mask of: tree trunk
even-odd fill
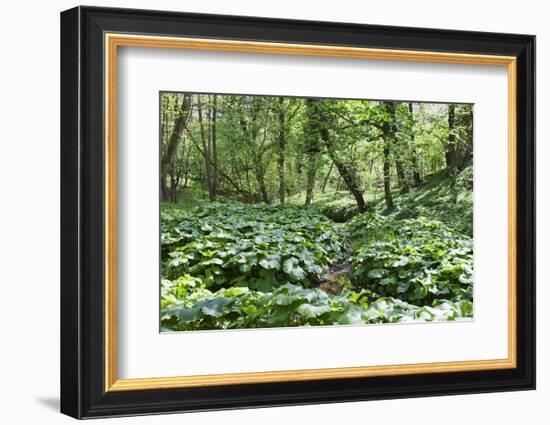
[[[257,182],[259,187],[261,198],[263,202],[269,204],[270,202],[269,195],[265,181],[265,169],[263,169],[261,164],[261,160],[257,160],[255,167],[255,174]]]
[[[255,171],[256,178],[259,188],[262,202],[269,204],[271,203],[265,180],[265,177],[268,165],[264,164],[263,152],[262,149],[256,149],[253,154]],[[265,128],[263,131],[263,136],[264,142],[267,135],[267,131]],[[252,139],[255,140],[260,135],[256,131]]]
[[[331,174],[334,166],[334,163],[331,163],[329,170],[326,175],[323,181],[321,189],[322,192],[325,193],[326,187]]]
[[[211,155],[209,137],[206,133],[203,118],[203,114],[202,103],[199,94],[197,103],[198,113],[198,117],[200,132],[202,148],[202,152],[205,162],[205,168],[207,185],[209,200],[214,202],[215,198],[215,194],[212,187],[213,167],[213,163]]]
[[[340,175],[344,181],[349,191],[351,192],[355,199],[360,212],[365,212],[367,209],[367,205],[363,197],[363,193],[357,185],[357,178],[353,169],[347,167],[344,163],[340,162],[333,157],[332,159]]]
[[[219,169],[218,160],[216,124],[217,116],[217,95],[213,95],[212,117],[211,124],[212,153],[213,161],[212,179],[211,186],[211,200],[215,200],[217,197],[218,188],[219,184]]]
[[[170,202],[177,203],[178,199],[178,189],[181,179],[181,169],[176,171],[172,169],[172,172],[170,176],[171,181],[170,186]]]
[[[322,120],[319,100],[316,99],[306,98],[306,115],[307,119],[305,125],[305,129],[304,152],[307,158],[306,171],[306,192],[305,205],[308,206],[312,203],[313,199],[318,163],[318,156],[320,151],[319,140],[322,129]]]
[[[241,188],[237,182],[232,178],[228,174],[224,173],[222,169],[218,169],[219,176],[225,180],[239,193],[245,198],[248,199],[250,198],[250,192],[247,191]],[[192,139],[194,144],[196,148],[202,156],[206,159],[206,156],[203,150],[197,143],[194,139]],[[199,180],[202,180],[202,162],[199,165],[199,177],[198,175]],[[212,162],[210,162],[211,167],[212,166]]]
[[[446,165],[448,172],[452,175],[456,175],[456,145],[455,124],[455,104],[448,104],[448,128],[449,132],[448,137],[448,141],[445,150],[445,155]]]
[[[316,167],[314,163],[315,159],[310,159],[310,164],[308,165],[306,183],[306,192],[305,205],[308,206],[312,204],[313,198],[315,182],[316,172]]]
[[[462,170],[469,165],[472,164],[473,158],[473,109],[470,104],[468,112],[462,115],[462,121],[461,125],[465,127],[466,133],[465,141],[463,145],[463,150],[459,163],[457,160],[457,169]]]
[[[279,123],[278,148],[278,167],[279,189],[278,191],[280,204],[285,204],[285,194],[286,192],[285,185],[285,120],[284,97],[279,97],[279,109],[278,113]]]
[[[421,175],[420,175],[418,163],[415,150],[414,152],[413,150],[411,160],[413,168],[413,183],[415,187],[421,186],[422,182]]]
[[[358,179],[355,170],[339,159],[335,152],[330,140],[328,131],[326,128],[321,131],[321,137],[325,144],[330,158],[337,169],[348,189],[355,198],[359,211],[363,212],[367,210],[367,205],[363,197],[363,193],[358,184]]]
[[[169,202],[169,192],[168,185],[167,181],[169,177],[167,172],[163,172],[161,171],[160,181],[161,201],[164,202]]]
[[[341,184],[343,180],[340,174],[340,179],[338,179],[336,187],[336,190],[338,193],[341,189]],[[333,163],[334,165],[334,162]]]
[[[164,150],[161,160],[161,199],[167,201],[169,197],[167,189],[167,183],[169,167],[173,162],[179,145],[183,138],[183,133],[191,112],[191,104],[192,96],[190,95],[184,94],[181,106],[178,113],[174,126],[167,145]]]
[[[418,164],[416,148],[415,147],[415,139],[414,132],[411,128],[410,138],[411,144],[411,160],[413,171],[413,183],[415,187],[420,186],[422,182]],[[411,118],[414,118],[413,104],[409,102],[409,111]]]
[[[318,104],[320,101],[315,101],[318,102],[316,106],[318,110],[318,120],[320,124],[320,136],[325,146],[329,156],[344,182],[356,201],[359,212],[365,212],[368,208],[363,196],[363,192],[360,187],[359,180],[356,171],[353,166],[347,164],[339,158],[334,146],[332,144],[327,126],[330,120],[330,117],[327,112],[322,110],[322,105]]]
[[[388,209],[393,208],[393,199],[391,189],[391,180],[390,161],[389,157],[390,153],[389,144],[384,142],[383,154],[384,158],[383,167],[383,172],[384,190],[386,206]]]
[[[401,161],[396,159],[395,163],[396,167],[396,171],[398,178],[401,193],[407,193],[410,191],[410,187],[408,179],[405,172]]]
[[[258,115],[261,110],[260,98],[252,98],[252,110],[249,114],[246,119],[244,115],[240,117],[240,124],[244,137],[248,143],[248,150],[250,158],[253,162],[252,166],[258,187],[261,200],[266,203],[270,203],[269,195],[265,181],[265,176],[267,165],[263,165],[263,155],[262,146],[258,146],[256,142],[262,128],[264,132],[264,142],[266,137],[266,130],[264,127],[257,125]]]
[[[191,146],[188,146],[186,150],[185,155],[184,165],[185,169],[184,176],[183,189],[187,188],[189,180],[190,174],[190,160]]]
[[[161,123],[160,133],[161,137],[160,146],[160,192],[161,201],[167,201],[168,188],[167,181],[168,177],[166,168],[163,169],[162,163],[165,155],[167,141],[166,140],[168,135],[166,130],[168,118],[168,112],[169,98],[166,96],[161,96],[161,106],[162,110]]]
[[[383,102],[385,111],[389,113],[390,117],[392,117],[392,121],[388,120],[384,122],[382,127],[383,133],[383,174],[384,190],[386,206],[389,209],[394,207],[391,189],[391,177],[390,154],[390,150],[394,135],[394,124],[393,120],[395,119],[395,104],[392,102]]]

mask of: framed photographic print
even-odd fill
[[[61,368],[61,412],[79,418],[532,389],[535,385],[535,217],[534,103],[535,36],[119,9],[79,7],[61,13],[61,191],[62,195]]]

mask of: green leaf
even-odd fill
[[[182,306],[174,306],[166,310],[166,314],[171,315],[175,315],[179,321],[186,322],[191,322],[196,320],[202,317],[201,307],[186,308]]]
[[[356,324],[363,323],[362,313],[362,309],[352,306],[351,306],[342,313],[336,315],[336,322],[341,325]]]
[[[232,303],[232,300],[225,298],[214,298],[216,299],[209,300],[204,304],[202,308],[202,312],[206,315],[214,317],[219,317],[224,314],[224,310],[228,305]]]
[[[387,285],[391,285],[395,283],[396,283],[396,279],[392,276],[387,277],[383,278],[377,283],[384,286]]]
[[[427,292],[428,292],[426,287],[422,285],[418,285],[414,290],[411,296],[411,299],[418,300],[425,298],[427,296]]]
[[[278,305],[289,305],[296,301],[300,301],[295,297],[297,296],[286,294],[278,294],[273,298],[273,302]]]
[[[222,265],[225,263],[219,258],[212,258],[212,259],[201,262],[201,265],[205,266],[208,265]]]
[[[473,284],[473,275],[471,274],[464,273],[460,275],[458,279],[460,283],[470,285],[468,284]]]
[[[294,281],[299,281],[304,279],[306,275],[305,271],[300,267],[298,259],[292,257],[284,261],[283,265],[283,269],[286,274]]]
[[[463,191],[458,194],[456,200],[457,203],[460,203],[466,199],[469,194],[469,192]]]
[[[399,294],[406,293],[410,286],[410,281],[402,281],[397,285],[396,292]]]
[[[264,292],[268,292],[272,290],[276,286],[277,282],[273,277],[270,278],[266,276],[255,280],[253,284],[254,288],[260,291]]]
[[[406,266],[409,262],[409,258],[405,256],[401,256],[398,260],[393,262],[392,265],[392,267],[401,267]]]
[[[272,254],[267,257],[267,258],[260,260],[259,265],[265,269],[270,270],[279,270],[280,268],[280,255]]]
[[[387,273],[388,272],[384,269],[382,269],[376,268],[378,269],[373,269],[368,272],[367,276],[370,278],[375,279],[379,279],[386,275]]]
[[[319,305],[305,304],[301,304],[297,310],[300,314],[306,317],[311,318],[317,317],[332,310],[328,305]]]
[[[252,261],[247,260],[247,262],[243,264],[239,267],[239,270],[244,273],[246,273],[252,270],[253,266],[254,265]]]
[[[228,298],[236,298],[243,295],[247,294],[250,292],[249,288],[245,287],[233,287],[231,288],[226,289],[223,291],[223,295]]]
[[[460,311],[462,317],[472,317],[473,315],[473,303],[467,300],[464,300],[459,303]]]

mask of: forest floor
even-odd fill
[[[442,171],[426,177],[423,183],[418,187],[411,187],[409,193],[401,193],[398,189],[392,192],[394,204],[394,208],[388,209],[385,204],[383,189],[372,190],[364,194],[367,204],[378,213],[399,218],[415,218],[421,216],[440,221],[461,233],[472,236],[473,211],[472,174],[472,168],[467,168],[454,179],[450,178],[446,172]],[[337,223],[344,223],[359,214],[356,203],[352,195],[347,191],[326,190],[315,192],[312,206],[318,209],[325,216]],[[301,192],[287,200],[291,205],[303,205],[305,198],[305,192]]]
[[[428,177],[422,185],[405,193],[393,192],[394,207],[388,210],[380,193],[365,194],[371,210],[361,215],[348,191],[329,191],[316,193],[311,207],[304,207],[300,194],[291,198],[286,206],[248,205],[233,202],[208,203],[199,190],[190,190],[179,204],[163,204],[161,210],[162,296],[162,330],[169,331],[370,323],[386,323],[418,321],[464,320],[473,317],[473,268],[471,168],[452,179],[442,172]]]

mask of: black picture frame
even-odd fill
[[[61,12],[61,412],[76,418],[81,418],[306,404],[535,389],[535,37],[530,35],[490,33],[305,21],[108,8],[78,7]],[[149,34],[171,36],[357,47],[513,56],[517,59],[517,367],[513,369],[287,382],[131,391],[105,392],[104,259],[104,179],[105,175],[104,152],[104,32]]]

